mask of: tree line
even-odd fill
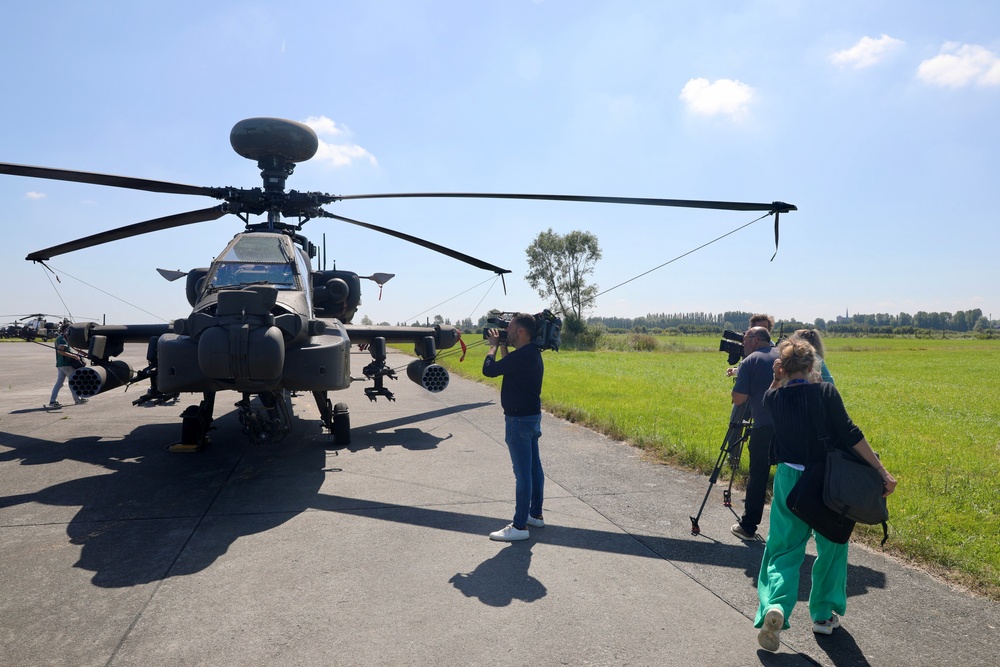
[[[597,287],[588,280],[602,254],[597,237],[590,232],[574,231],[562,236],[551,229],[539,234],[525,251],[529,270],[525,278],[541,297],[550,300],[552,310],[564,318],[564,333],[583,334],[588,327],[599,324],[608,331],[633,331],[653,333],[672,330],[682,333],[716,333],[724,329],[743,331],[747,326],[751,313],[741,311],[672,313],[652,313],[634,318],[585,316],[599,292]],[[917,334],[923,331],[983,332],[992,330],[991,323],[978,308],[951,312],[932,312],[920,311],[912,315],[901,311],[898,315],[882,313],[837,317],[830,320],[818,318],[808,325],[790,317],[775,325],[788,330],[810,326],[830,333],[845,334]]]
[[[997,321],[992,322],[983,314],[980,308],[963,311],[947,312],[933,312],[919,311],[912,315],[902,311],[897,315],[883,313],[840,316],[830,320],[818,318],[809,323],[802,322],[793,317],[778,320],[775,326],[790,331],[799,328],[816,328],[831,334],[879,334],[914,335],[922,331],[987,332],[998,325]],[[642,333],[655,333],[673,329],[680,333],[715,333],[725,329],[744,331],[752,313],[741,311],[726,311],[722,313],[693,312],[689,313],[653,313],[634,318],[592,316],[587,318],[588,325],[601,325],[610,332],[636,331]]]

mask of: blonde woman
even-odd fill
[[[774,380],[763,401],[773,418],[775,432],[773,445],[778,463],[775,472],[769,531],[758,580],[759,606],[754,625],[759,629],[758,642],[766,650],[775,651],[779,648],[781,631],[789,626],[788,621],[797,600],[800,570],[812,529],[789,510],[786,503],[787,496],[806,468],[824,460],[826,452],[810,419],[810,402],[819,402],[827,432],[839,448],[853,451],[882,475],[885,497],[894,491],[897,482],[879,460],[861,431],[850,418],[835,385],[826,382],[810,383],[816,357],[814,348],[804,340],[794,336],[778,345],[778,357],[773,364]],[[815,534],[817,557],[812,568],[809,612],[815,633],[828,635],[840,626],[840,616],[846,612],[847,544],[839,544]]]
[[[816,363],[819,367],[820,376],[822,381],[834,384],[834,379],[825,362],[825,347],[818,331],[814,329],[799,329],[794,332],[792,337],[804,340],[814,348],[816,359]]]

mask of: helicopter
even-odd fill
[[[44,313],[33,313],[25,315],[20,315],[4,328],[4,333],[10,337],[23,339],[32,343],[37,337],[46,342],[56,335],[60,324],[46,318],[55,317],[62,321],[62,316]]]
[[[322,426],[331,432],[336,445],[350,444],[349,407],[344,403],[333,404],[328,395],[362,379],[373,383],[363,390],[370,401],[395,398],[384,382],[397,376],[386,364],[387,343],[412,343],[417,358],[407,366],[406,377],[431,392],[443,391],[450,381],[447,370],[435,362],[438,351],[458,345],[462,333],[453,326],[395,327],[352,324],[361,300],[361,279],[371,279],[381,287],[393,274],[377,273],[363,277],[352,271],[314,269],[317,247],[300,233],[304,223],[317,218],[333,219],[396,237],[504,277],[509,270],[404,232],[330,213],[322,206],[345,200],[416,197],[538,200],[645,205],[769,212],[775,216],[776,240],[778,215],[798,209],[784,202],[752,203],[571,195],[441,192],[336,195],[285,189],[296,165],[313,157],[319,146],[317,134],[306,124],[279,118],[261,117],[238,121],[230,132],[230,144],[237,155],[256,162],[264,185],[252,188],[194,186],[162,181],[0,162],[1,174],[92,184],[153,192],[212,197],[223,204],[135,223],[29,253],[26,260],[43,264],[58,255],[157,231],[235,216],[245,225],[209,266],[186,271],[157,269],[168,280],[184,279],[190,314],[167,324],[100,325],[94,322],[71,323],[67,337],[73,347],[86,350],[91,364],[74,372],[69,382],[79,396],[88,397],[148,379],[149,391],[132,403],[165,402],[182,393],[202,393],[202,401],[183,410],[180,441],[169,448],[173,451],[199,451],[208,445],[217,393],[230,390],[242,395],[236,405],[243,430],[256,445],[280,440],[291,428],[287,392],[311,391],[319,409]],[[120,358],[126,343],[146,343],[146,367],[136,372]],[[362,371],[364,378],[351,377],[349,354],[353,343],[369,350],[372,360]]]

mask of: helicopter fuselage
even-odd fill
[[[419,358],[410,364],[408,378],[434,392],[447,387],[447,371],[433,363],[437,350],[455,345],[461,334],[452,327],[354,327],[349,321],[360,304],[360,278],[348,271],[313,271],[307,252],[296,244],[294,235],[284,232],[253,231],[237,234],[210,267],[187,272],[187,294],[193,312],[169,324],[102,326],[92,322],[72,324],[68,336],[72,346],[88,350],[93,365],[75,372],[70,382],[79,396],[91,396],[136,380],[151,379],[150,400],[185,393],[202,393],[208,397],[222,391],[235,391],[246,397],[257,395],[271,403],[283,392],[308,391],[316,395],[326,425],[333,426],[333,412],[325,394],[351,386],[350,357],[352,343],[372,345],[373,363],[365,367],[365,376],[376,384],[365,392],[372,401],[381,395],[392,400],[392,393],[383,386],[385,376],[395,380],[395,373],[385,365],[385,342],[413,342]],[[148,342],[147,367],[137,374],[124,361],[114,360],[128,343]]]

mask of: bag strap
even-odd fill
[[[831,452],[834,448],[831,444],[831,440],[825,428],[825,422],[819,401],[810,400],[810,393],[812,393],[812,387],[817,385],[810,385],[805,388],[806,394],[807,407],[817,435],[827,452]],[[883,548],[889,536],[887,522],[883,521],[881,525],[883,532],[883,537],[880,544]],[[853,458],[859,458],[851,452],[850,452]]]

